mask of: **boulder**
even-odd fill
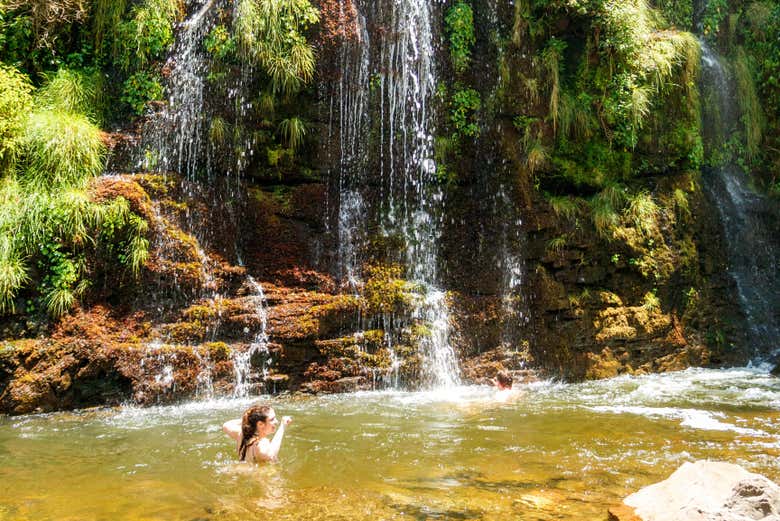
[[[749,472],[740,466],[722,462],[698,461],[693,463],[686,462],[666,480],[644,488],[624,499],[624,505],[610,510],[610,521],[740,521],[757,520],[780,521],[780,486],[763,476]]]

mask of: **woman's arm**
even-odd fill
[[[277,458],[285,432],[286,426],[290,424],[293,420],[288,416],[284,416],[271,442],[264,438],[258,444],[258,451],[261,458],[268,461],[273,461]]]
[[[222,429],[226,434],[237,442],[241,440],[242,433],[241,428],[241,419],[237,419],[233,420],[229,420],[223,424]]]

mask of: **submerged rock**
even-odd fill
[[[764,476],[750,472],[737,465],[721,462],[698,461],[693,463],[686,462],[666,480],[644,488],[626,498],[623,505],[610,510],[610,521],[715,521],[780,520],[780,487]]]

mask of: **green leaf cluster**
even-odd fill
[[[101,130],[94,124],[94,92],[86,75],[64,69],[50,76],[47,83],[35,91],[23,73],[3,65],[0,69],[0,110],[7,115],[0,127],[0,148],[3,152],[3,168],[0,177],[0,314],[13,313],[20,293],[39,299],[51,315],[58,316],[67,311],[88,288],[99,266],[118,264],[137,274],[146,258],[148,247],[146,222],[131,212],[127,201],[121,198],[105,203],[94,203],[88,194],[89,181],[100,174],[104,167],[106,151]],[[108,227],[116,231],[109,236],[103,233]]]
[[[479,135],[480,131],[477,115],[482,105],[479,92],[470,88],[464,88],[460,85],[456,85],[456,89],[452,96],[450,104],[450,119],[457,135],[471,137],[475,137]]]
[[[445,16],[445,22],[446,30],[449,40],[450,52],[453,68],[457,74],[463,73],[468,67],[470,63],[472,48],[476,41],[474,28],[473,11],[471,6],[463,0],[457,0],[448,10]]]
[[[314,49],[306,40],[305,33],[308,28],[319,21],[319,11],[307,0],[239,0],[236,9],[234,28],[234,35],[237,40],[239,53],[244,57],[260,65],[270,78],[274,92],[295,93],[313,78],[315,61]]]

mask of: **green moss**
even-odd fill
[[[364,270],[366,281],[363,292],[367,312],[371,314],[384,314],[399,313],[407,310],[412,303],[414,287],[408,282],[402,278],[402,268],[398,265],[377,265],[366,266]]]

